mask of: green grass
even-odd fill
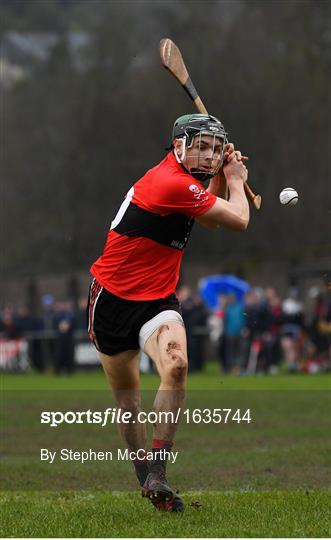
[[[327,493],[314,491],[274,492],[255,493],[251,492],[200,492],[183,494],[187,507],[183,514],[166,514],[157,512],[146,499],[142,499],[137,493],[98,493],[87,491],[67,493],[20,493],[0,495],[0,504],[2,520],[0,531],[1,536],[30,537],[198,537],[328,537],[331,531],[329,526],[328,511],[330,500]],[[196,502],[200,503],[200,507],[190,506]]]
[[[251,407],[253,421],[249,424],[182,424],[176,437],[175,450],[180,451],[177,463],[168,466],[169,482],[182,493],[187,507],[183,515],[159,514],[147,500],[140,498],[130,462],[58,463],[51,465],[40,461],[40,447],[58,450],[62,448],[108,450],[123,448],[115,426],[108,429],[93,425],[48,427],[40,424],[40,410],[102,410],[112,405],[107,382],[101,371],[79,372],[70,377],[56,377],[31,373],[18,375],[6,374],[1,377],[3,391],[1,425],[4,437],[1,453],[2,478],[0,495],[1,535],[23,537],[255,537],[309,537],[330,536],[328,509],[330,474],[330,375],[290,375],[235,377],[220,374],[215,364],[209,364],[206,373],[189,377],[189,389],[186,406],[190,408]],[[150,411],[158,382],[157,375],[143,375],[142,381],[144,408]],[[191,506],[198,500],[202,507]]]
[[[195,390],[211,389],[216,390],[314,390],[322,390],[331,389],[331,378],[329,374],[318,374],[314,375],[298,374],[289,375],[284,373],[276,375],[234,376],[222,374],[215,362],[208,363],[204,372],[197,374],[191,374],[188,379],[188,390]],[[71,376],[57,376],[40,374],[33,372],[21,374],[1,374],[1,385],[3,389],[12,390],[54,390],[58,389],[69,390],[108,390],[108,384],[101,368],[93,371],[80,371]],[[160,378],[155,374],[142,374],[141,379],[141,385],[144,390],[157,389]]]

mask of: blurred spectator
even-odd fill
[[[193,295],[193,304],[190,315],[191,335],[189,345],[189,372],[197,372],[202,371],[205,363],[205,343],[207,334],[206,329],[207,319],[208,313],[204,304],[198,295]]]
[[[17,320],[15,314],[14,307],[12,304],[8,304],[4,307],[0,321],[0,331],[6,339],[14,339],[19,337],[19,330],[17,326]]]
[[[193,301],[193,293],[191,288],[186,285],[183,285],[179,287],[179,288],[176,292],[176,294],[180,303],[184,321],[185,323],[185,318],[188,322],[188,315],[191,309],[191,308]]]
[[[16,324],[19,336],[22,336],[31,331],[32,323],[32,317],[27,307],[23,306],[19,306],[17,310],[16,317]]]
[[[276,373],[280,362],[281,353],[280,346],[280,333],[283,320],[283,316],[282,303],[274,288],[268,287],[265,291],[266,302],[264,311],[265,315],[265,327],[261,337],[261,361],[260,366],[265,372]]]
[[[209,329],[209,335],[212,343],[218,344],[218,349],[220,350],[219,344],[223,334],[224,324],[224,313],[226,302],[226,295],[222,294],[218,296],[218,307],[214,311],[214,312],[210,314],[207,320],[207,324]]]
[[[225,310],[227,302],[227,295],[221,293],[218,297],[218,305],[213,314],[209,317],[208,322],[212,341],[217,344],[217,354],[220,364],[224,371],[226,368],[225,363],[224,340],[224,324]]]
[[[43,361],[45,369],[52,372],[56,371],[57,358],[56,357],[56,337],[54,333],[55,325],[55,301],[53,296],[49,294],[42,295],[42,311],[41,315],[42,325],[42,329],[44,333],[42,344],[43,346]]]
[[[331,362],[331,284],[324,286],[320,293],[317,296],[314,310],[314,314],[311,331],[312,339],[315,344],[318,356],[319,354],[330,362]]]
[[[262,337],[267,330],[268,326],[268,314],[267,303],[264,291],[260,288],[254,288],[246,294],[244,308],[244,327],[242,331],[243,345],[242,343],[244,357],[243,368],[249,373],[255,373],[259,368],[258,364],[261,357],[262,345]]]
[[[21,336],[26,336],[28,339],[28,354],[30,361],[32,367],[38,371],[43,372],[45,368],[43,342],[43,337],[42,333],[43,329],[43,325],[42,318],[36,314],[31,314],[26,307],[20,307],[18,311],[17,323],[19,330]]]
[[[74,339],[73,332],[75,328],[75,322],[74,307],[72,302],[60,302],[56,304],[56,312],[54,320],[55,322],[55,328],[57,333],[56,340],[56,359],[55,372],[58,374],[63,373],[72,373],[74,370]]]
[[[189,373],[201,371],[205,362],[205,344],[206,330],[205,332],[207,317],[208,313],[200,297],[194,294],[190,288],[186,286],[183,286],[176,292],[181,305],[182,313],[186,329],[187,339],[187,344],[189,367]]]
[[[323,367],[323,363],[322,358],[317,355],[317,350],[315,345],[311,339],[307,332],[304,332],[303,339],[302,355],[302,359],[300,368],[303,373],[307,373],[312,374],[318,373]]]
[[[81,297],[78,302],[78,306],[75,312],[75,329],[85,331],[87,331],[87,317],[86,313],[87,305],[87,298],[85,297]]]
[[[302,304],[298,299],[298,290],[295,288],[290,288],[288,296],[284,301],[282,306],[283,312],[283,325],[281,329],[281,344],[285,362],[290,372],[298,371],[300,364],[304,324],[303,315],[303,308]]]
[[[244,325],[244,317],[243,306],[241,302],[239,302],[234,294],[228,294],[227,301],[225,308],[224,321],[224,332],[223,336],[224,342],[224,350],[223,365],[225,373],[230,372],[240,372],[241,360],[240,338]]]

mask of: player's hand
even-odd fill
[[[226,180],[229,186],[232,182],[236,182],[241,180],[243,183],[247,181],[248,171],[242,159],[238,159],[236,154],[224,165],[223,170]]]
[[[236,159],[239,161],[246,161],[249,159],[248,156],[243,156],[239,150],[235,150],[233,143],[227,143],[224,149],[224,157],[223,155],[224,165],[230,162],[234,159]]]

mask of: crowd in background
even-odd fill
[[[178,292],[182,307],[184,321],[187,329],[190,372],[201,371],[206,357],[204,338],[209,337],[223,372],[240,374],[261,372],[276,373],[283,363],[289,372],[302,371],[312,373],[330,368],[331,354],[331,294],[327,287],[315,292],[314,308],[309,321],[303,303],[299,300],[298,289],[290,288],[287,298],[282,299],[272,287],[264,289],[257,287],[250,290],[245,296],[243,301],[239,301],[235,294],[221,294],[218,298],[218,307],[212,312],[206,308],[200,297],[185,285]]]
[[[183,317],[187,331],[188,356],[190,373],[202,371],[207,360],[216,357],[223,372],[235,374],[266,373],[276,373],[283,365],[287,371],[313,373],[330,369],[331,355],[331,293],[327,286],[315,292],[313,311],[308,318],[296,289],[290,289],[286,298],[282,300],[274,288],[252,288],[245,296],[243,301],[239,301],[235,294],[221,294],[218,298],[218,307],[211,311],[204,303],[199,295],[186,286],[181,286],[177,292],[182,308]],[[0,337],[7,340],[25,337],[28,342],[30,364],[35,370],[72,373],[75,367],[74,358],[75,339],[86,340],[86,297],[75,304],[71,301],[57,302],[51,295],[47,294],[42,297],[41,313],[33,314],[23,307],[16,308],[12,305],[6,305],[0,313]],[[149,369],[152,363],[147,363]]]
[[[86,325],[86,298],[82,298],[76,305],[73,301],[56,301],[52,295],[47,294],[42,297],[40,313],[32,313],[25,307],[16,308],[12,305],[6,305],[0,314],[0,336],[7,339],[27,338],[29,348],[28,355],[31,366],[39,372],[50,371],[59,374],[63,372],[72,373],[75,367],[74,358],[74,349],[76,337],[87,338]]]

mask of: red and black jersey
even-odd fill
[[[202,185],[183,169],[171,151],[157,166],[148,171],[129,191],[112,223],[103,253],[91,267],[91,273],[106,290],[122,298],[130,300],[152,300],[166,297],[174,292],[178,283],[181,260],[196,216],[203,214],[215,204],[216,196],[206,191]]]

